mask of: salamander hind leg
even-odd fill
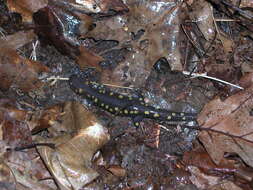
[[[132,120],[135,127],[139,127],[140,126],[140,122],[143,120],[143,116],[139,115],[134,117],[133,118]]]

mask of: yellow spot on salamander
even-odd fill
[[[140,96],[139,101],[143,101],[143,97],[142,99]]]
[[[109,105],[106,105],[105,108],[108,109],[109,107]]]
[[[96,99],[95,97],[94,102],[97,103],[98,101],[97,97]]]
[[[119,99],[123,99],[123,95],[119,95],[118,97]]]
[[[145,111],[144,114],[149,115],[151,113],[149,111]]]
[[[111,112],[113,112],[113,109],[111,108],[108,110]]]
[[[127,114],[128,114],[128,110],[124,110],[124,113]]]
[[[104,103],[101,103],[101,107],[104,107]]]
[[[134,110],[133,112],[131,109],[130,114],[134,114]]]
[[[183,117],[182,120],[186,120],[186,117]]]
[[[140,112],[137,110],[135,110],[134,113],[137,114]]]
[[[135,126],[139,126],[140,124],[137,122],[135,122]]]
[[[160,117],[161,116],[157,113],[156,113],[152,116],[156,117]]]
[[[112,96],[115,94],[112,92],[110,92],[109,95]]]
[[[130,95],[128,98],[129,100],[133,100],[133,99]]]
[[[78,90],[78,94],[79,92],[81,94],[83,91],[82,87],[81,89],[80,87]]]
[[[120,115],[121,114],[124,112],[120,111]]]
[[[180,115],[182,116],[186,115],[185,114],[181,112]]]
[[[115,107],[114,110],[117,111],[120,109],[117,107]]]
[[[99,93],[102,94],[103,94],[103,90],[99,90]]]
[[[167,119],[170,120],[173,118],[169,115],[168,117],[167,115]]]
[[[172,116],[176,116],[176,113],[172,113]]]

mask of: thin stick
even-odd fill
[[[30,56],[30,60],[31,59],[35,61],[37,61],[36,49],[38,45],[38,41],[39,42],[37,39],[35,43],[32,43],[33,48],[32,52]]]
[[[242,90],[244,89],[244,88],[234,84],[228,82],[214,77],[208,76],[207,73],[191,73],[187,71],[185,71],[181,72],[185,75],[193,76],[193,78],[198,77],[206,78],[209,79],[220,82],[224,84],[232,86],[236,88],[238,88]]]

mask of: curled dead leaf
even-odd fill
[[[6,44],[6,46],[5,47],[1,46],[0,51],[0,79],[1,81],[0,86],[1,90],[7,90],[13,85],[19,88],[25,92],[41,87],[43,83],[38,79],[39,74],[43,72],[47,72],[49,71],[48,67],[47,67],[43,65],[38,62],[27,59],[20,56],[18,54],[14,49],[10,48],[9,49],[8,43],[5,42],[7,41],[0,40],[0,44]]]
[[[24,21],[27,22],[32,22],[32,14],[42,8],[48,5],[48,0],[35,0],[37,1],[31,0],[7,0],[7,5],[10,11],[15,12],[17,12],[21,14]]]
[[[97,172],[91,168],[92,164],[91,161],[95,152],[105,144],[109,139],[109,135],[106,129],[102,125],[97,122],[86,122],[86,124],[90,124],[77,129],[74,135],[66,135],[60,136],[51,140],[51,143],[56,143],[56,149],[51,149],[47,147],[38,148],[40,154],[61,189],[79,189],[86,184],[90,183],[93,180],[98,176]],[[85,117],[88,121],[90,119]]]
[[[199,125],[203,128],[208,130],[206,131],[201,131],[199,138],[202,142],[215,163],[218,164],[222,159],[225,152],[230,152],[237,153],[248,165],[253,166],[253,118],[251,114],[253,105],[253,88],[252,83],[248,88],[233,95],[229,97],[223,102],[220,98],[216,98],[207,104],[199,115],[198,119]],[[243,78],[252,81],[253,74],[251,72],[250,76]],[[250,84],[246,81],[244,81],[245,84]]]
[[[109,171],[114,175],[118,177],[124,177],[126,174],[126,170],[120,166],[118,165],[111,165],[106,169]]]

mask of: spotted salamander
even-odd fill
[[[103,86],[91,81],[85,81],[76,75],[72,75],[69,80],[69,84],[71,89],[77,94],[82,96],[86,98],[92,102],[97,106],[113,114],[130,117],[132,118],[135,126],[139,126],[139,122],[144,118],[148,118],[161,121],[181,122],[188,121],[196,121],[196,114],[190,113],[179,112],[175,112],[164,109],[158,109],[145,103],[142,97],[128,96],[113,92],[109,90]]]

